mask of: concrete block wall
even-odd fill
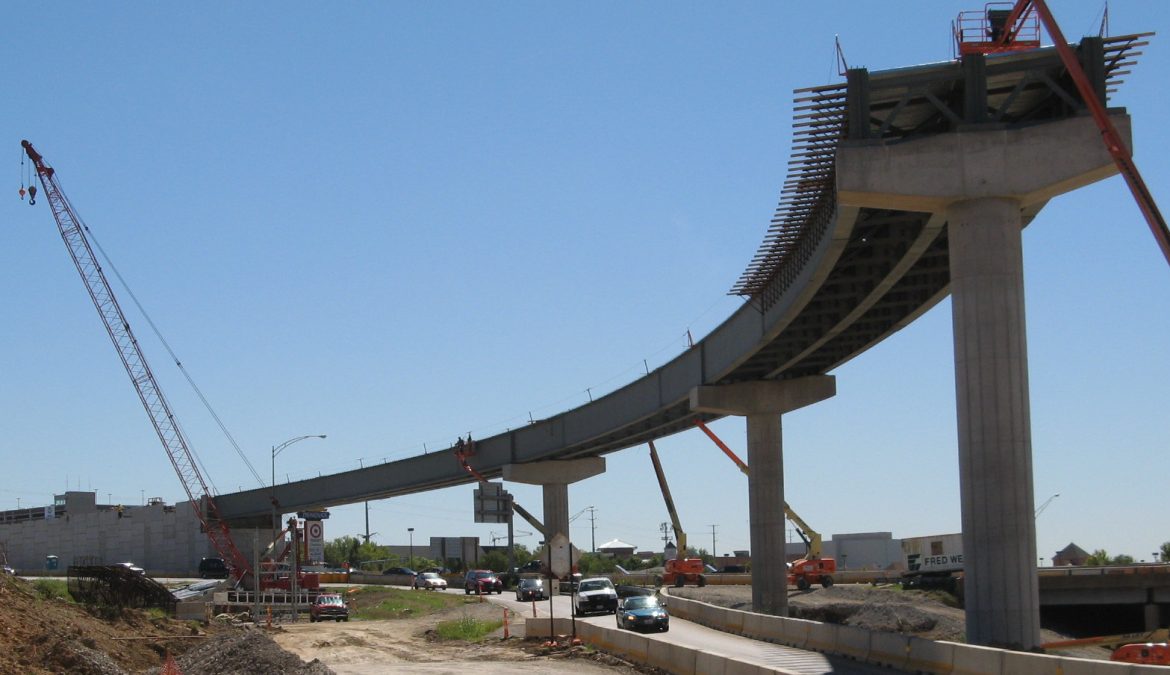
[[[61,574],[77,558],[94,557],[107,564],[131,561],[155,575],[186,575],[196,572],[200,558],[217,556],[206,535],[201,532],[199,521],[190,503],[182,503],[171,507],[160,504],[125,509],[121,519],[115,511],[107,510],[67,514],[59,518],[0,525],[0,542],[6,550],[10,564],[21,573],[44,571],[46,555],[58,555]],[[252,560],[252,530],[233,531],[233,538],[243,554]],[[261,531],[262,547],[269,532]]]

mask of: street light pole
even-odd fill
[[[409,561],[408,568],[412,570],[414,569],[413,558],[413,535],[414,527],[408,527],[409,541]]]
[[[275,459],[277,455],[287,447],[293,444],[306,439],[313,438],[325,439],[326,435],[322,434],[320,435],[305,435],[292,438],[272,447],[271,453],[272,467],[272,479],[270,485],[270,498],[272,505],[272,542],[275,543],[276,539],[276,533],[280,531],[278,505],[275,494]]]

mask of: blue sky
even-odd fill
[[[835,82],[834,36],[839,34],[848,64],[877,70],[950,59],[950,21],[970,3],[923,1],[888,6],[831,0],[817,3],[262,3],[214,6],[45,3],[22,7],[1,29],[12,198],[0,201],[1,420],[0,506],[41,505],[69,486],[123,504],[184,495],[69,261],[45,202],[31,208],[17,198],[21,138],[30,139],[57,170],[65,191],[265,480],[272,446],[305,433],[329,435],[290,446],[276,459],[278,480],[304,478],[448,447],[460,433],[484,437],[585,402],[668,360],[731,314],[741,300],[725,295],[756,250],[775,206],[791,149],[792,89]],[[1045,558],[1070,542],[1148,560],[1170,532],[1150,523],[1168,508],[1163,473],[1168,434],[1170,272],[1123,183],[1117,177],[1052,201],[1024,234],[1036,500],[1060,493],[1038,519],[1038,551]],[[911,326],[838,370],[836,398],[785,417],[786,491],[793,508],[824,534],[891,530],[896,538],[959,531],[959,513],[950,306],[946,301]],[[690,431],[659,443],[684,526],[695,544],[721,552],[748,548],[746,480],[699,431]],[[616,538],[650,549],[661,545],[659,524],[668,519],[644,447],[608,455],[608,473],[570,488],[572,514],[594,505],[597,544]],[[1133,114],[1136,159],[1155,197],[1170,201],[1163,86],[1170,59],[1164,38],[1155,37],[1113,101]],[[141,319],[130,319],[211,480],[220,492],[259,486]],[[370,528],[384,544],[442,536],[501,534],[503,527],[472,523],[472,486],[370,503]],[[1110,5],[1111,34],[1167,29],[1170,4],[1116,0]],[[1096,32],[1103,3],[1052,0],[1069,39]],[[364,531],[364,509],[336,507],[327,537]],[[744,455],[743,424],[730,418],[713,429]],[[573,541],[587,549],[592,534],[587,513],[573,522]],[[509,484],[519,501],[539,513],[538,489]]]

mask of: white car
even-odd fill
[[[607,578],[600,577],[583,579],[579,582],[573,600],[573,610],[575,615],[581,615],[594,612],[613,613],[617,610],[618,596],[613,583]]]
[[[438,573],[432,572],[420,572],[415,577],[413,583],[413,588],[417,589],[434,590],[438,590],[442,591],[447,589],[447,581],[441,577]]]

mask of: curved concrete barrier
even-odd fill
[[[773,616],[714,606],[700,601],[672,596],[667,603],[672,615],[729,633],[856,660],[860,662],[909,672],[945,675],[1096,675],[1165,675],[1169,670],[1159,666],[1149,666],[1021,652],[932,640],[805,620]],[[719,674],[769,672],[777,671],[710,653],[698,652],[694,662],[695,672]],[[683,668],[691,667],[687,657],[680,662]]]

